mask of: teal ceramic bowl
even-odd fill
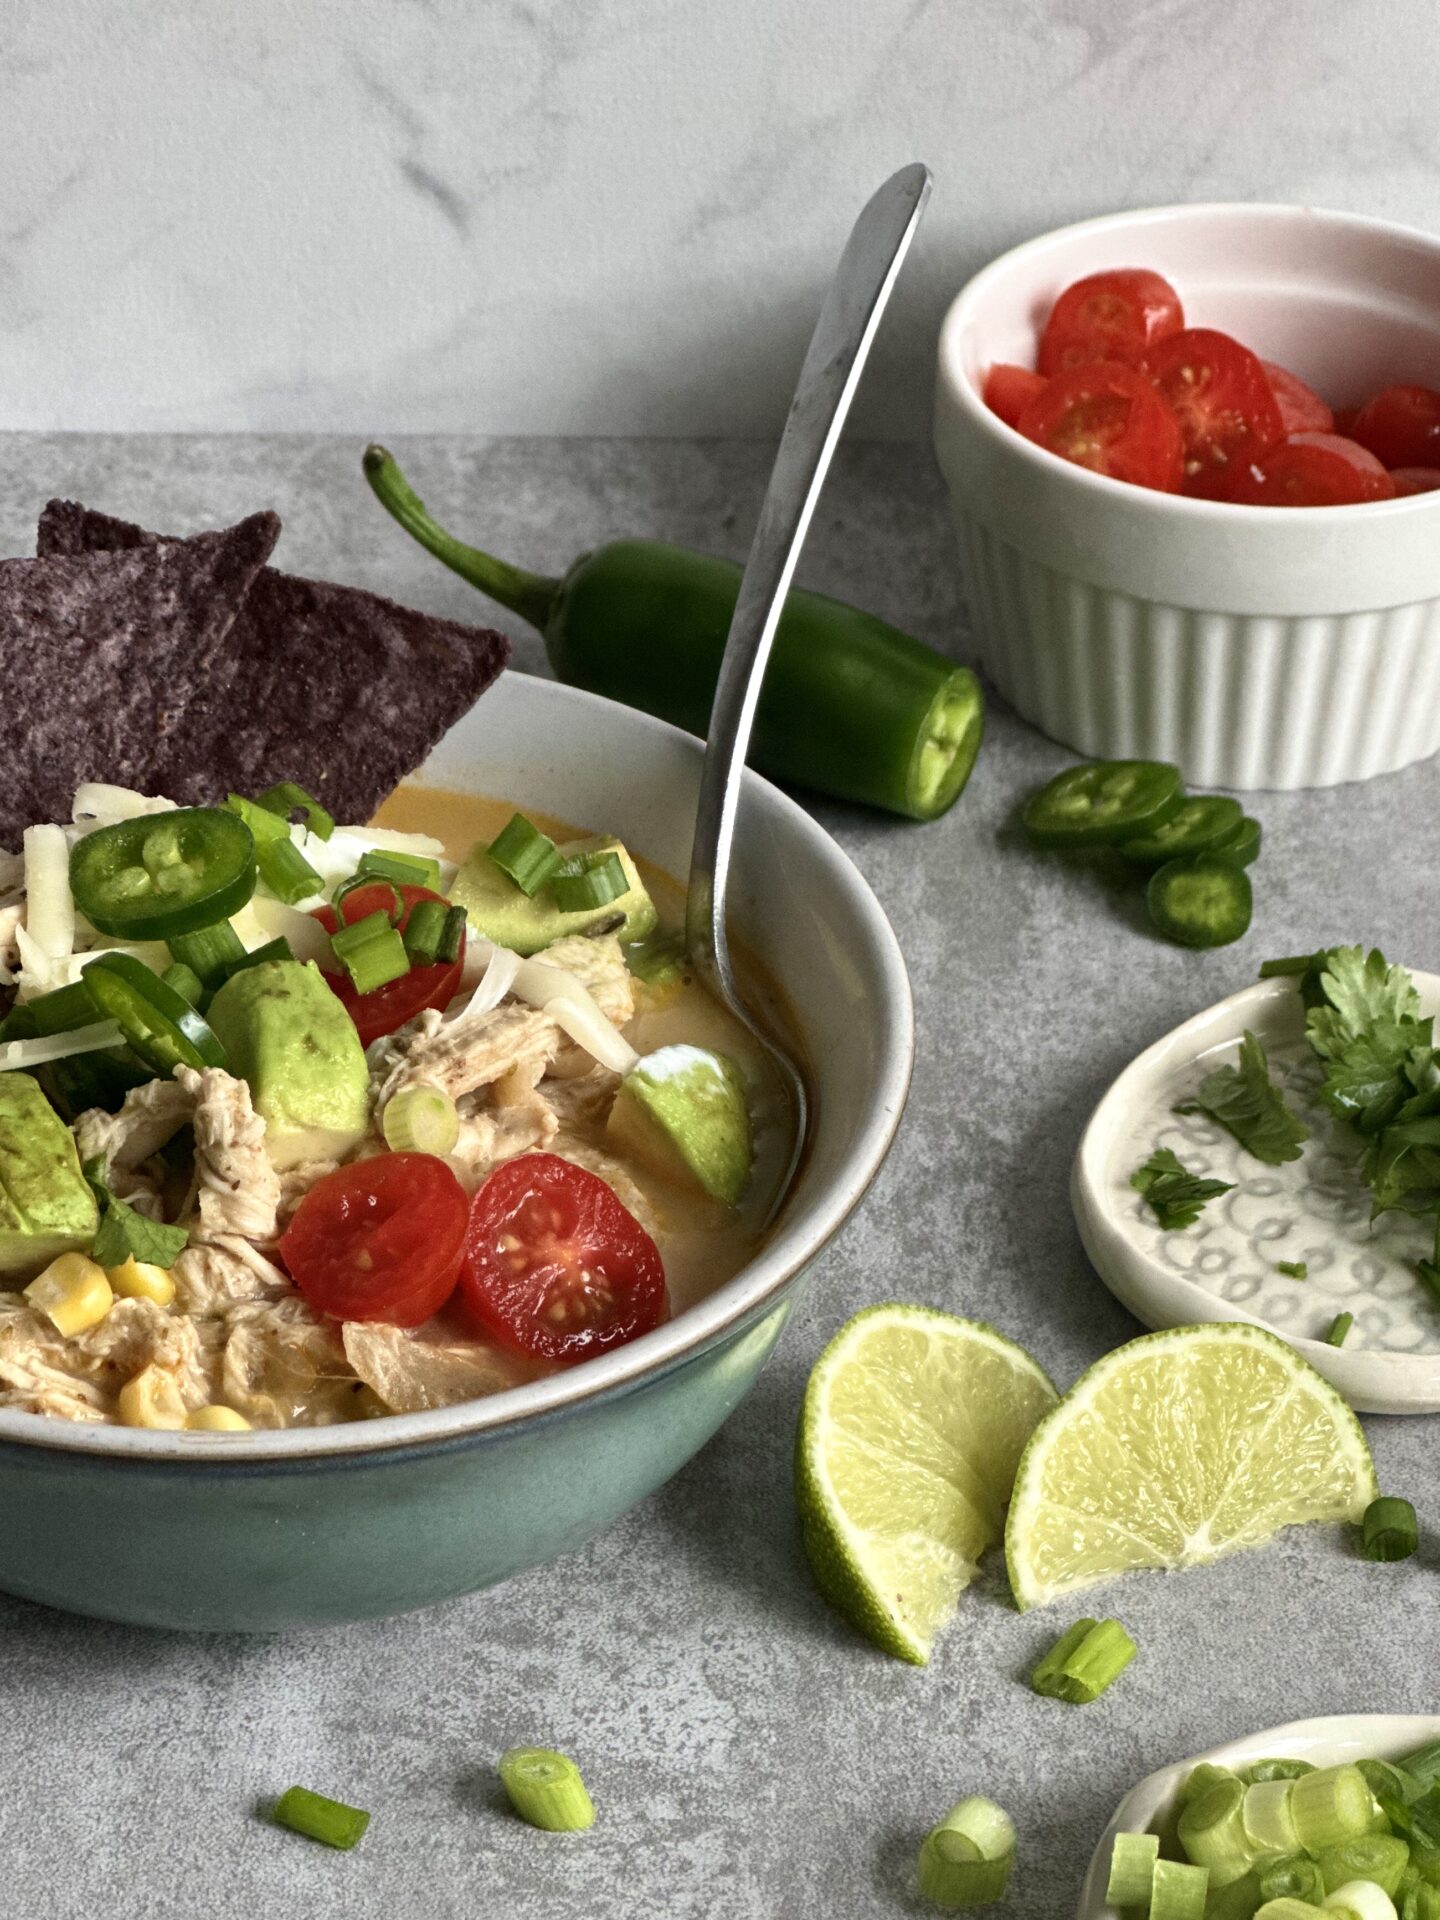
[[[760,1254],[726,1285],[649,1336],[563,1374],[457,1407],[339,1427],[227,1436],[73,1426],[29,1414],[0,1411],[0,1589],[75,1612],[168,1628],[263,1632],[384,1615],[474,1592],[577,1546],[669,1478],[710,1438],[754,1382],[785,1325],[800,1276],[864,1196],[901,1118],[913,1052],[912,1007],[903,959],[885,917],[858,871],[804,811],[762,780],[748,775],[737,849],[734,925],[789,998],[811,1070],[815,1110],[807,1155],[789,1201]],[[420,777],[613,831],[672,874],[685,874],[700,762],[698,742],[650,718],[557,684],[509,674],[441,744]]]

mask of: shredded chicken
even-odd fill
[[[586,987],[609,1021],[621,1028],[633,1017],[635,1006],[633,981],[617,936],[571,936],[556,942],[538,957],[545,963],[572,973]]]
[[[516,1374],[496,1352],[472,1339],[434,1340],[382,1323],[346,1323],[342,1330],[345,1353],[355,1372],[393,1412],[406,1413],[448,1406],[514,1385]]]
[[[0,906],[0,985],[13,985],[15,973],[20,964],[20,954],[17,936],[23,916],[23,908],[18,904]]]
[[[223,1351],[221,1383],[223,1401],[260,1428],[331,1424],[354,1417],[362,1387],[349,1364],[335,1323],[320,1318],[297,1293],[278,1300],[246,1303],[231,1308]]]
[[[20,1294],[0,1295],[0,1386],[7,1405],[24,1404],[58,1391],[96,1408],[100,1418],[120,1387],[147,1365],[156,1365],[173,1374],[186,1407],[204,1405],[210,1398],[208,1367],[195,1323],[182,1315],[171,1315],[145,1298],[118,1299],[102,1320],[82,1334],[63,1337],[46,1316],[31,1309]]]
[[[129,1091],[117,1114],[94,1108],[79,1115],[73,1128],[82,1165],[98,1158],[103,1162],[103,1179],[115,1196],[153,1219],[163,1217],[158,1180],[145,1166],[193,1116],[194,1100],[175,1080],[155,1079]]]
[[[182,1312],[202,1320],[222,1314],[238,1302],[284,1297],[292,1291],[288,1276],[245,1239],[230,1234],[214,1242],[191,1242],[177,1258],[170,1272],[176,1288],[176,1307]]]
[[[198,1071],[181,1065],[176,1068],[175,1080],[192,1102],[199,1226],[192,1226],[193,1241],[212,1242],[233,1236],[264,1243],[275,1238],[281,1182],[265,1151],[265,1123],[254,1111],[248,1084],[215,1067]]]
[[[336,1170],[340,1163],[330,1160],[304,1162],[288,1168],[279,1175],[280,1191],[277,1209],[277,1231],[283,1233],[303,1198],[318,1181]]]
[[[463,1184],[472,1194],[495,1166],[524,1152],[547,1147],[558,1129],[558,1121],[547,1101],[537,1095],[534,1103],[506,1108],[479,1108],[471,1114],[461,1113],[457,1142],[448,1159]]]

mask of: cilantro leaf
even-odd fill
[[[1176,1110],[1183,1113],[1202,1111],[1232,1134],[1246,1151],[1267,1164],[1276,1165],[1299,1158],[1302,1142],[1309,1137],[1309,1127],[1291,1110],[1270,1079],[1267,1055],[1257,1037],[1247,1030],[1240,1045],[1237,1065],[1220,1067],[1206,1076],[1192,1100]]]
[[[1276,1271],[1288,1277],[1304,1281],[1308,1276],[1308,1263],[1304,1261],[1295,1262],[1285,1261],[1278,1261],[1276,1265]]]
[[[1193,1224],[1209,1200],[1233,1189],[1231,1184],[1202,1178],[1191,1174],[1171,1149],[1159,1147],[1131,1177],[1130,1185],[1141,1193],[1166,1231],[1186,1228]]]
[[[105,1162],[98,1158],[86,1162],[82,1170],[101,1208],[101,1221],[91,1249],[91,1257],[105,1269],[120,1265],[132,1257],[140,1263],[170,1268],[188,1242],[188,1230],[152,1220],[112,1194],[105,1180]]]
[[[1394,1120],[1413,1093],[1412,1070],[1422,1074],[1433,1057],[1430,1020],[1398,1023],[1383,1019],[1361,1034],[1337,1039],[1327,1026],[1322,1040],[1312,1031],[1312,1043],[1326,1061],[1326,1076],[1320,1092],[1327,1106],[1341,1118],[1350,1121],[1363,1136],[1373,1137]],[[1312,1028],[1325,1021],[1328,1008],[1310,1015]]]
[[[1315,1049],[1327,1058],[1332,1048],[1324,1041],[1341,1042],[1380,1027],[1420,1022],[1420,999],[1405,968],[1389,965],[1377,948],[1367,955],[1359,946],[1334,948],[1329,952],[1320,981],[1328,1005],[1306,1023]]]

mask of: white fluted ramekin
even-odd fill
[[[1361,506],[1308,510],[1244,507],[1167,495],[1109,480],[1054,457],[1001,423],[979,397],[986,369],[996,360],[1033,364],[1038,331],[1055,296],[1073,279],[1111,267],[1151,266],[1177,285],[1190,324],[1218,326],[1301,375],[1338,407],[1357,404],[1382,385],[1401,380],[1440,386],[1440,239],[1379,221],[1286,206],[1200,205],[1145,210],[1090,221],[1032,240],[997,259],[970,281],[949,309],[940,334],[935,433],[938,457],[950,491],[982,664],[1002,694],[1044,732],[1087,755],[1173,759],[1193,784],[1247,789],[1333,785],[1397,769],[1440,750],[1440,492]]]

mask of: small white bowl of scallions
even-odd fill
[[[1078,1920],[1258,1920],[1277,1899],[1287,1920],[1322,1912],[1328,1920],[1425,1920],[1440,1907],[1440,1714],[1317,1717],[1258,1732],[1149,1775],[1123,1799],[1094,1853],[1082,1892]],[[1434,1875],[1433,1895],[1413,1891],[1433,1883],[1423,1876]]]

